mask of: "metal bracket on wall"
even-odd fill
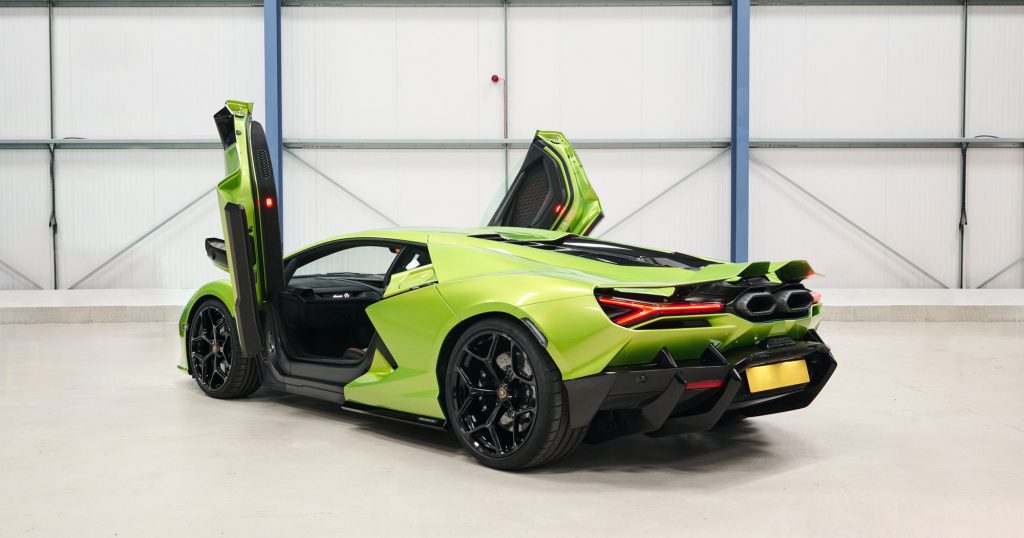
[[[90,271],[67,289],[74,289],[130,250],[180,215],[203,199],[205,197],[216,190],[216,186],[205,191],[200,195],[153,227]]]
[[[751,157],[750,162],[758,165],[769,171],[796,189],[869,239],[913,268],[926,277],[945,289],[950,288],[946,284],[902,254],[843,214],[839,211],[775,168],[755,157]]]
[[[729,149],[726,149],[687,174],[627,214],[621,219],[607,229],[601,232],[597,237],[604,237],[613,230],[617,228],[648,207],[659,200],[668,193],[683,183],[722,158],[729,153]]]
[[[1024,261],[1024,256],[1016,260],[1005,267],[987,279],[977,286],[978,289],[983,288],[990,283],[1017,265]]]
[[[37,289],[45,289],[38,284],[33,280],[22,273],[16,269],[11,265],[0,259],[0,268],[24,281],[32,286]]]
[[[284,152],[308,168],[316,174],[326,180],[340,190],[345,193],[365,207],[373,212],[395,227],[399,226],[398,222],[388,216],[380,211],[372,205],[308,162],[300,157],[287,147]]]

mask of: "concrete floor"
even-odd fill
[[[447,434],[342,412],[333,406],[298,397],[270,394],[228,403],[207,398],[175,366],[178,350],[173,323],[146,324],[0,325],[0,536],[310,536],[314,535],[383,536],[539,535],[578,536],[774,535],[859,536],[1021,536],[1024,513],[1024,324],[826,323],[822,333],[841,365],[816,403],[806,410],[753,420],[716,432],[656,440],[640,436],[582,448],[563,463],[517,475],[479,467]]]

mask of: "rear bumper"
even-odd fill
[[[628,434],[643,433],[654,436],[677,434],[707,430],[727,415],[756,416],[782,412],[802,408],[810,404],[828,381],[837,365],[828,347],[811,330],[809,340],[772,348],[743,348],[722,354],[710,344],[700,364],[679,366],[665,349],[660,350],[653,363],[641,367],[610,369],[600,374],[565,381],[570,407],[570,423],[573,428],[590,425],[587,441],[598,442]],[[806,359],[810,379],[808,383],[755,393],[750,392],[744,373],[747,368],[796,359]],[[721,387],[701,388],[717,382],[722,381]]]

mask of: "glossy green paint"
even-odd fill
[[[240,205],[244,208],[249,227],[249,233],[255,248],[254,256],[256,264],[254,274],[257,304],[263,300],[264,264],[262,244],[262,237],[259,233],[258,213],[254,205],[253,181],[250,164],[252,160],[251,149],[249,145],[249,133],[253,103],[237,101],[226,101],[226,107],[232,112],[236,142],[224,150],[225,177],[217,186],[218,205],[226,247],[229,251],[235,246],[231,245],[223,209],[228,202]],[[236,268],[232,265],[232,257],[228,256],[228,273],[234,276]]]
[[[597,303],[593,291],[599,287],[628,287],[636,291],[650,289],[656,296],[669,286],[734,278],[751,264],[715,264],[695,272],[684,269],[618,266],[544,250],[469,237],[475,235],[498,232],[523,238],[555,238],[565,234],[517,229],[486,228],[467,230],[395,230],[403,239],[427,242],[438,284],[394,297],[405,297],[404,301],[384,300],[368,308],[369,315],[400,366],[391,373],[372,372],[346,387],[346,397],[353,401],[442,419],[437,365],[446,359],[441,354],[446,335],[461,322],[478,316],[499,315],[532,320],[549,341],[547,349],[566,380],[596,374],[609,366],[648,363],[663,346],[679,359],[699,358],[710,341],[724,349],[753,345],[767,337],[785,335],[799,339],[820,322],[820,306],[805,318],[756,324],[730,314],[704,315],[711,327],[641,331],[612,324]],[[385,231],[376,237],[400,238]]]
[[[444,351],[473,320],[489,315],[521,320],[528,319],[546,336],[548,352],[566,380],[599,373],[609,366],[646,363],[664,346],[679,360],[698,358],[710,341],[723,349],[752,345],[770,336],[787,335],[798,339],[817,326],[822,313],[818,304],[806,318],[753,324],[730,314],[707,315],[709,327],[642,331],[613,324],[599,307],[594,294],[596,288],[613,288],[664,296],[676,285],[736,279],[747,269],[779,270],[786,262],[715,263],[695,271],[664,267],[634,267],[615,265],[547,250],[473,237],[498,233],[511,240],[552,240],[588,231],[601,214],[601,205],[573,148],[561,133],[541,130],[536,134],[547,143],[544,150],[552,155],[574,196],[555,230],[491,227],[460,229],[412,228],[369,231],[335,237],[307,247],[285,258],[328,243],[350,239],[382,239],[427,245],[433,264],[393,275],[381,299],[365,311],[398,365],[394,369],[379,351],[374,353],[368,372],[344,387],[346,400],[434,418],[445,418],[439,395],[439,375],[446,359]],[[237,141],[225,150],[225,176],[216,189],[221,210],[229,202],[244,206],[255,250],[257,303],[263,303],[265,263],[250,169],[251,151],[247,144],[253,104],[231,100],[226,104],[232,114]],[[235,294],[232,281],[220,280],[203,285],[189,300],[178,324],[184,350],[179,368],[188,371],[185,334],[191,309],[206,296],[221,300],[235,316]]]
[[[426,265],[392,275],[389,283],[383,294],[383,298],[385,299],[397,294],[406,292],[418,288],[437,283],[437,279],[436,274],[432,265]]]
[[[696,271],[675,268],[619,266],[541,249],[471,237],[477,235],[500,233],[510,238],[548,240],[565,236],[563,232],[526,229],[487,227],[461,230],[424,228],[381,230],[339,236],[312,246],[345,239],[374,238],[427,244],[433,264],[393,275],[383,300],[367,308],[368,315],[399,366],[393,370],[378,352],[368,372],[345,387],[346,400],[436,418],[444,418],[439,398],[438,364],[443,363],[442,348],[453,328],[474,317],[499,315],[531,320],[549,340],[547,349],[566,380],[597,373],[609,366],[646,363],[664,346],[680,361],[700,357],[709,341],[724,350],[755,344],[770,336],[802,337],[821,320],[820,304],[806,318],[754,323],[730,314],[706,315],[710,327],[641,331],[612,324],[593,296],[596,288],[628,288],[634,292],[649,290],[652,295],[665,294],[665,289],[675,285],[733,279],[750,266],[761,262],[713,264]],[[234,295],[228,282],[220,281],[205,285],[196,293],[185,312],[201,297],[212,294],[233,309]],[[776,270],[784,263],[770,264]]]
[[[554,230],[583,235],[587,233],[603,213],[600,201],[590,182],[578,156],[568,140],[560,131],[537,131],[534,135],[547,143],[545,151],[553,157],[569,190],[574,196],[564,209],[564,215]]]
[[[437,354],[444,337],[457,320],[456,315],[441,296],[437,286],[428,286],[396,295],[376,303],[366,309],[367,314],[398,364],[398,368],[389,372],[371,371],[345,386],[345,398],[350,401],[437,418],[445,418],[438,402]]]

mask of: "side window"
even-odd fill
[[[349,248],[332,253],[312,261],[300,267],[295,271],[294,276],[324,275],[338,274],[343,276],[357,274],[384,277],[400,249],[393,247],[370,245],[362,245]]]
[[[418,247],[407,247],[403,252],[394,270],[394,273],[399,273],[411,270],[431,263],[429,255],[427,251]]]

